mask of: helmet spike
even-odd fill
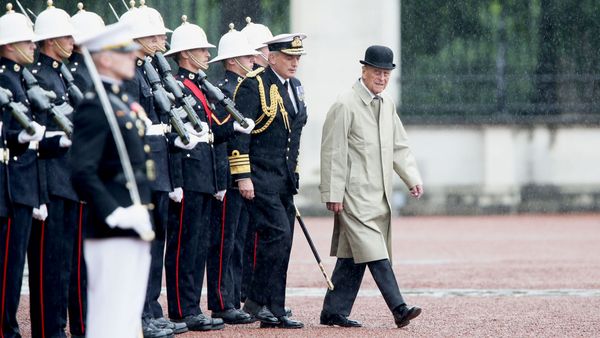
[[[6,6],[7,13],[15,12],[13,10],[13,6],[12,3],[8,3]]]
[[[85,5],[81,2],[80,1],[77,5],[78,10],[81,11],[83,10],[84,6]]]
[[[135,8],[135,0],[132,0],[129,2],[130,8],[131,9]]]
[[[250,18],[249,16],[245,18],[245,20],[247,24],[251,24],[252,22],[251,16]]]
[[[53,4],[53,0],[48,0],[47,3],[47,5],[49,8],[54,7]]]
[[[139,0],[140,6],[138,7],[145,7],[145,0]]]
[[[230,23],[229,26],[230,31],[233,31],[235,26],[234,23]]]
[[[181,16],[182,24],[186,24],[188,23],[187,21],[188,19],[187,15],[183,15]]]

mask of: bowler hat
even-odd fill
[[[393,53],[391,49],[384,46],[374,45],[367,48],[364,59],[359,62],[364,65],[368,65],[373,67],[390,70],[395,68],[396,66],[393,62]]]

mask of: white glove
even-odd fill
[[[254,129],[255,125],[254,121],[253,120],[249,118],[245,118],[246,122],[248,123],[248,127],[247,128],[243,128],[237,121],[234,121],[233,127],[235,132],[236,131],[245,134],[250,134],[253,129]]]
[[[65,135],[64,135],[60,137],[59,142],[59,146],[62,148],[67,148],[71,146],[72,145],[72,141]]]
[[[33,219],[35,219],[41,221],[45,221],[46,217],[47,219],[48,213],[47,206],[44,204],[43,204],[38,207],[40,208],[34,208],[33,211],[32,215]]]
[[[201,137],[208,133],[209,129],[209,127],[207,123],[205,122],[200,122],[202,127],[202,131],[201,132],[197,132],[194,128],[190,122],[186,122],[184,125],[186,129],[189,133],[198,137]]]
[[[223,201],[224,198],[227,190],[221,190],[219,191],[215,194],[213,195],[217,200],[222,201]]]
[[[199,143],[200,139],[193,135],[191,134],[189,135],[190,141],[187,145],[183,143],[183,142],[179,136],[175,139],[174,144],[175,146],[180,148],[183,149],[190,150],[192,149]]]
[[[144,115],[145,116],[140,116],[140,119],[144,122],[146,130],[148,130],[153,123],[152,122],[148,117]]]
[[[143,205],[132,205],[125,208],[119,207],[113,211],[110,215],[106,217],[105,222],[112,228],[118,227],[122,229],[133,229],[140,235],[149,231],[152,231],[152,227],[148,210]]]
[[[41,141],[43,138],[46,127],[41,125],[34,121],[30,124],[34,127],[35,131],[34,135],[29,135],[26,130],[23,130],[19,132],[18,137],[18,142],[22,144],[27,143],[33,141]]]
[[[174,191],[170,192],[168,195],[170,199],[177,203],[181,203],[181,202],[183,198],[183,191],[181,187],[174,188]]]

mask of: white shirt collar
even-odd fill
[[[273,69],[272,69],[274,73],[278,78],[283,85],[287,80],[285,79],[281,76]]]
[[[364,88],[370,95],[372,99],[373,99],[378,96],[381,97],[381,95],[376,95],[370,91],[364,83],[361,77],[359,80],[359,81]]]

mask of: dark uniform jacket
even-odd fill
[[[159,123],[169,124],[169,120],[168,116],[159,114],[155,109],[152,89],[145,74],[144,68],[145,60],[138,59],[136,65],[136,72],[135,77],[131,80],[125,81],[123,87],[124,91],[131,95],[131,99],[138,102],[145,111],[147,117],[151,120],[153,124],[161,124]],[[156,167],[156,180],[152,182],[152,190],[156,191],[171,192],[172,188],[169,170],[169,166],[168,143],[167,136],[156,135],[147,136],[146,140],[152,149],[151,158],[154,162]]]
[[[73,172],[72,179],[79,194],[88,202],[91,209],[90,219],[86,224],[85,234],[87,238],[126,237],[138,237],[135,231],[116,228],[111,228],[105,223],[105,219],[118,207],[124,207],[131,206],[132,202],[126,182],[118,152],[106,117],[99,100],[95,94],[88,93],[80,108],[80,113],[75,116],[71,163]],[[154,174],[146,171],[153,166],[147,164],[147,153],[151,149],[144,143],[144,123],[131,111],[129,98],[121,90],[118,86],[105,83],[105,87],[110,99],[132,165],[141,199],[143,204],[149,203],[151,198],[150,184],[148,177]]]
[[[44,138],[39,144],[38,150],[28,149],[29,143],[22,144],[18,143],[18,135],[23,129],[9,111],[3,111],[3,127],[4,149],[9,148],[8,177],[8,185],[12,202],[22,204],[27,206],[36,207],[48,201],[45,166],[39,164],[38,158],[50,158],[63,155],[67,151],[59,146],[59,137]],[[6,58],[0,58],[0,86],[11,91],[13,95],[13,101],[22,103],[29,108],[29,104],[22,78],[22,66]],[[27,114],[30,119],[35,120],[42,125],[45,125],[45,114],[39,115],[27,110]]]
[[[208,124],[211,133],[214,140],[212,143],[200,143],[191,150],[182,150],[178,155],[180,158],[179,162],[181,168],[175,176],[175,186],[183,187],[188,190],[211,194],[215,194],[217,191],[225,189],[225,184],[217,182],[219,173],[217,170],[217,155],[215,152],[215,146],[221,145],[234,135],[233,127],[231,119],[227,117],[218,116],[199,87],[196,74],[180,67],[177,74],[176,79],[182,82],[184,85],[183,91],[185,95],[189,95],[196,100],[196,104],[194,108],[200,120]]]
[[[239,135],[230,149],[229,159],[231,164],[232,175],[236,178],[251,177],[255,191],[275,193],[297,193],[298,183],[297,169],[301,132],[307,120],[307,114],[302,85],[296,78],[289,79],[294,93],[294,98],[290,98],[286,89],[272,69],[268,68],[264,70],[257,70],[250,73],[242,82],[234,95],[236,106],[241,108],[245,116],[253,119],[256,125],[250,137]],[[294,112],[294,108],[291,99],[296,100],[298,112]],[[274,95],[270,93],[273,85],[277,90]],[[270,106],[276,107],[273,111]]]
[[[71,153],[67,151],[64,155],[42,161],[39,165],[45,165],[45,171],[47,176],[48,188],[49,194],[57,196],[74,201],[80,201],[70,181],[70,169],[68,165],[68,158]],[[61,62],[55,60],[44,54],[40,54],[37,62],[31,71],[38,81],[39,85],[46,90],[53,91],[57,96],[54,102],[57,106],[68,101],[65,83],[60,72]],[[40,116],[40,121],[43,121],[46,126],[46,131],[61,131],[58,126],[46,112],[34,112]],[[67,118],[73,119],[72,115]]]
[[[218,145],[216,150],[217,154],[217,170],[219,174],[218,180],[221,190],[232,187],[237,187],[237,184],[231,179],[231,175],[228,157],[228,155],[231,151],[230,143],[234,141],[231,137],[230,141],[225,144]],[[244,78],[235,73],[228,70],[226,70],[223,79],[218,83],[218,87],[220,88],[224,95],[232,99],[237,86]],[[228,118],[228,114],[223,107],[218,107],[217,111],[218,115]],[[235,107],[244,115],[243,108]]]
[[[93,91],[93,82],[90,76],[87,68],[84,61],[82,54],[75,52],[74,51],[69,59],[69,68],[73,76],[75,85],[81,90],[84,94],[89,91]]]

